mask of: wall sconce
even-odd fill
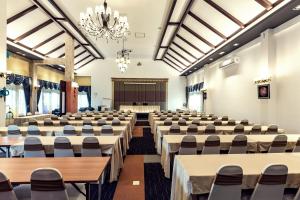
[[[10,95],[9,94],[9,92],[4,86],[1,90],[0,88],[0,98],[4,97],[4,102],[6,100],[6,96]]]
[[[6,76],[13,73],[11,71],[7,71],[5,72],[0,72],[0,78],[5,78],[5,79],[8,77]]]
[[[79,84],[76,82],[72,82],[71,86],[74,88],[79,88]]]

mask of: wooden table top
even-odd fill
[[[38,168],[54,168],[58,169],[61,173],[63,177],[64,182],[74,183],[78,183],[97,182],[101,176],[110,159],[109,157],[68,157],[64,158],[0,158],[0,171],[4,173],[8,177],[12,183],[23,184],[30,183],[30,178],[33,171]]]

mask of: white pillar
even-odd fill
[[[6,3],[7,5],[7,0],[1,0],[0,13],[1,13],[0,18],[0,72],[6,72],[7,68],[7,62],[6,57],[7,53],[6,34],[7,18],[6,16],[7,11],[6,10],[7,8]],[[0,126],[5,126],[5,116],[6,110],[4,98],[1,98],[0,101]],[[0,78],[0,89],[1,89],[6,86],[6,79],[4,78]]]
[[[65,81],[74,81],[74,39],[72,37],[67,34],[66,33],[65,44]]]

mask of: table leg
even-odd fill
[[[10,146],[7,146],[7,157],[10,158],[11,157],[10,150]]]
[[[102,186],[102,182],[101,184],[102,180],[101,182],[102,178],[103,175],[102,175],[99,181],[98,188],[98,200],[101,200]]]

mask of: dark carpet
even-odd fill
[[[145,200],[168,200],[170,199],[171,189],[171,180],[164,177],[164,174],[160,164],[158,163],[146,163],[145,165],[144,163],[145,189]]]
[[[154,144],[153,136],[151,133],[151,132],[150,128],[144,128],[143,131],[143,137],[133,137],[130,142],[130,147],[128,151],[127,152],[128,155],[155,155],[156,153],[155,147]]]
[[[113,200],[113,198],[117,184],[117,181],[116,181],[112,183],[107,182],[103,184],[105,185],[102,185],[102,190],[101,199],[106,200]]]

